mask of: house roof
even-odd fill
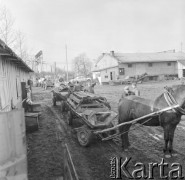
[[[179,60],[178,62],[185,66],[185,60]]]
[[[170,61],[174,61],[185,60],[185,53],[179,52],[162,52],[160,53],[114,53],[114,55],[113,55],[118,61],[120,63],[144,62],[159,62]]]
[[[11,61],[15,64],[20,68],[27,72],[33,72],[33,70],[19,57],[14,53],[12,49],[10,49],[0,38],[0,56],[2,56],[6,57],[7,60]]]

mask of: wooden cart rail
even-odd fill
[[[64,157],[65,157],[64,160],[64,180],[79,180],[78,175],[75,168],[70,152],[68,148],[67,144],[65,144]]]
[[[168,107],[158,111],[151,113],[141,117],[135,119],[131,121],[122,123],[117,125],[113,127],[102,130],[95,131],[94,134],[98,134],[106,132],[113,130],[117,130],[116,129],[127,124],[132,124],[136,123],[140,120],[141,120],[152,117],[153,116],[157,115],[163,112],[167,111],[180,107],[179,105],[175,105],[175,106]]]

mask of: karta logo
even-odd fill
[[[120,158],[114,157],[110,159],[111,171],[110,178],[113,179],[122,179],[123,176],[128,178],[131,179],[154,179],[154,168],[156,172],[156,170],[158,170],[160,178],[161,179],[184,179],[184,177],[182,174],[182,165],[181,165],[178,163],[173,163],[169,164],[164,161],[164,159],[163,157],[160,163],[153,163],[153,162],[146,164],[144,164],[140,162],[135,163],[135,165],[131,168],[127,168],[132,166],[128,164],[131,162],[131,157],[129,158],[126,157],[124,161],[123,162],[123,158]],[[132,171],[130,170],[128,169],[132,169]],[[167,173],[164,172],[168,171]],[[165,170],[166,167],[166,171]]]

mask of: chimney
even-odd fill
[[[110,51],[110,55],[114,56],[114,51]]]

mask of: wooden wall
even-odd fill
[[[127,63],[121,64],[120,63],[119,68],[124,68],[125,70],[125,75],[119,77],[121,78],[125,78],[127,76],[132,76],[141,75],[145,73],[146,73],[150,75],[163,75],[174,74],[178,74],[177,62],[170,62],[171,64],[169,67],[168,62],[153,62],[151,67],[150,67],[148,62],[139,63],[131,63],[132,65],[132,67],[128,67],[128,65]]]
[[[24,114],[24,110],[22,109],[18,109],[20,110],[13,110],[9,112],[4,112],[0,113],[0,133],[1,131],[0,140],[0,179],[5,180],[27,180],[27,157],[26,142],[25,125]]]
[[[107,68],[110,68],[118,66],[118,61],[113,57],[108,54],[105,54],[100,61],[96,64],[96,68],[94,69],[99,70],[103,70]]]
[[[22,102],[21,93],[21,82],[27,82],[27,81],[29,77],[29,72],[26,72],[13,63],[11,61],[7,60],[1,56],[0,57],[0,111],[9,111],[11,106],[11,101],[12,101],[14,106],[19,107],[21,107],[21,100]]]

